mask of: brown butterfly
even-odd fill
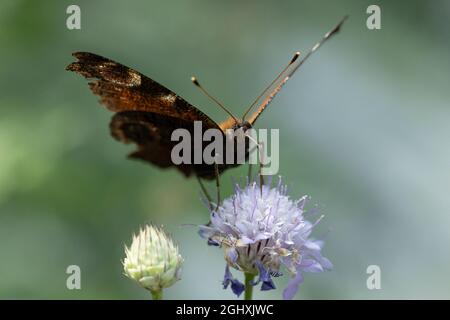
[[[72,54],[78,60],[68,65],[66,69],[80,74],[86,78],[95,80],[89,83],[90,88],[94,94],[100,96],[100,102],[115,113],[112,118],[110,124],[111,135],[116,139],[124,143],[136,143],[137,150],[128,155],[131,158],[143,160],[163,168],[176,167],[186,176],[195,175],[200,178],[213,179],[228,168],[234,167],[239,164],[222,164],[217,166],[208,164],[185,164],[175,165],[171,159],[171,150],[177,142],[171,140],[171,134],[175,129],[183,128],[193,132],[193,121],[201,121],[203,130],[214,128],[221,130],[224,135],[227,129],[236,130],[242,128],[244,131],[252,127],[256,120],[287,81],[303,62],[327,40],[338,32],[346,17],[330,31],[308,52],[304,58],[298,61],[299,52],[295,53],[289,63],[260,95],[256,99],[240,119],[234,116],[216,99],[206,92],[196,79],[192,78],[193,83],[230,115],[228,119],[220,123],[215,122],[205,114],[172,91],[137,71],[111,60],[95,54],[86,52],[77,52]],[[257,110],[246,119],[247,115],[262,98]]]

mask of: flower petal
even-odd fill
[[[236,262],[238,258],[238,253],[234,247],[226,247],[225,250],[226,260],[228,261],[232,264]]]
[[[283,294],[283,299],[287,300],[291,300],[294,297],[298,290],[298,286],[303,282],[303,277],[300,271],[297,271],[297,273],[294,278],[291,279],[288,283],[287,287],[284,289]]]
[[[245,285],[238,280],[236,279],[235,279],[232,281],[231,288],[234,294],[238,297],[242,294],[243,291],[245,291]]]
[[[276,287],[272,280],[271,275],[264,267],[262,263],[258,260],[256,263],[257,269],[258,267],[259,273],[258,279],[255,283],[255,281],[249,284],[254,285],[256,285],[261,282],[262,282],[261,289],[261,291],[265,291],[269,290],[276,289]]]
[[[300,268],[303,270],[301,271],[317,273],[319,272],[323,272],[324,270],[321,264],[315,261],[313,263],[307,266]]]
[[[234,294],[236,294],[238,298],[239,297],[245,289],[245,285],[239,281],[240,280],[234,278],[230,270],[228,265],[226,265],[223,283],[223,288],[226,290],[231,283],[231,288]]]
[[[210,246],[220,246],[220,243],[210,238],[207,240],[207,244]]]

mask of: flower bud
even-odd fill
[[[170,286],[180,279],[181,271],[181,267],[183,260],[178,251],[178,247],[174,244],[172,240],[162,229],[151,225],[147,225],[140,231],[138,235],[133,235],[132,243],[130,247],[125,247],[126,256],[123,262],[124,272],[127,277],[136,281],[140,285],[154,294],[161,293],[162,289],[166,288]]]

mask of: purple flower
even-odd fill
[[[311,239],[310,236],[314,226],[322,219],[320,217],[314,224],[304,219],[304,206],[309,198],[305,196],[295,201],[290,199],[287,195],[287,189],[280,178],[276,187],[265,185],[261,188],[256,182],[248,183],[242,188],[237,184],[233,195],[229,198],[224,200],[217,210],[212,210],[209,224],[200,226],[200,235],[208,240],[208,244],[221,246],[224,250],[227,264],[224,282],[224,289],[230,284],[233,292],[239,296],[244,288],[243,284],[232,277],[229,267],[259,276],[251,285],[261,284],[261,290],[270,290],[275,288],[272,278],[282,275],[280,269],[283,265],[292,277],[283,293],[283,299],[292,299],[298,289],[299,284],[303,281],[302,272],[320,272],[332,268],[331,262],[320,254],[324,242]]]
[[[228,265],[226,265],[224,278],[223,283],[223,288],[226,289],[231,283],[231,288],[234,294],[235,294],[239,297],[241,294],[245,289],[245,285],[235,278],[232,275]]]
[[[256,285],[261,282],[262,282],[261,289],[261,291],[265,291],[269,290],[276,289],[270,274],[269,273],[265,268],[261,261],[257,260],[255,263],[258,268],[259,273],[259,277],[257,281],[250,284],[252,285]]]

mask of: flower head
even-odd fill
[[[124,272],[127,277],[136,281],[143,287],[152,292],[161,292],[162,288],[167,288],[180,279],[181,271],[181,267],[183,260],[178,251],[178,247],[174,244],[172,240],[162,229],[151,225],[147,225],[140,231],[138,235],[133,235],[132,243],[130,247],[125,247],[126,256],[123,262]]]
[[[313,227],[319,222],[320,218],[314,224],[304,219],[304,206],[309,198],[305,196],[296,201],[291,200],[287,195],[287,189],[280,179],[277,186],[272,188],[268,185],[259,186],[256,182],[247,183],[243,188],[236,184],[234,195],[224,201],[217,209],[211,212],[210,224],[200,226],[200,235],[208,240],[208,244],[223,247],[227,264],[224,282],[225,287],[231,282],[233,292],[238,295],[242,292],[242,286],[237,279],[232,277],[229,267],[251,274],[258,275],[258,280],[251,284],[256,285],[261,283],[261,290],[270,290],[276,288],[271,278],[281,276],[280,266],[285,266],[292,278],[283,293],[284,299],[291,299],[297,291],[299,284],[303,281],[302,272],[319,272],[332,268],[331,262],[321,255],[322,241],[317,241],[310,238]]]

